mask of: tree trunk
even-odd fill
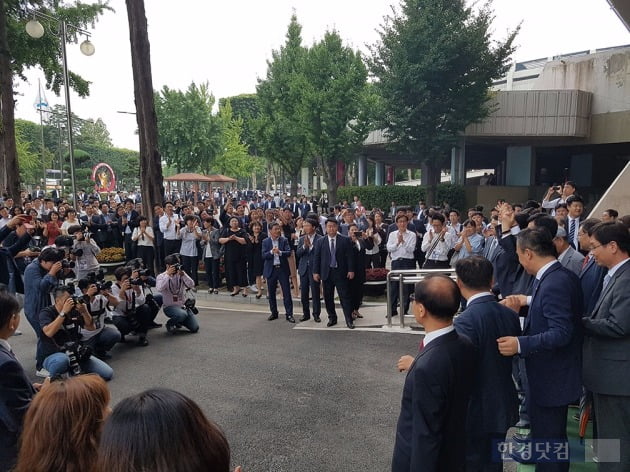
[[[425,161],[426,168],[425,166],[426,175],[427,189],[426,197],[427,201],[426,202],[428,206],[432,206],[439,205],[439,202],[437,202],[437,186],[440,182],[441,166],[438,162],[432,161]]]
[[[321,168],[323,172],[323,177],[326,184],[327,188],[326,192],[328,196],[329,208],[332,208],[338,203],[337,198],[337,193],[339,185],[337,179],[337,165],[336,160],[328,161],[321,159]]]
[[[294,197],[298,195],[298,181],[300,176],[301,170],[301,169],[298,170],[290,173],[291,183],[290,189],[291,197]]]
[[[140,181],[144,215],[152,218],[153,212],[153,205],[157,203],[162,204],[164,199],[163,177],[161,163],[161,158],[158,148],[158,138],[157,119],[155,111],[150,56],[150,46],[148,38],[147,23],[144,5],[144,0],[126,0],[129,25],[134,85],[134,94],[138,127],[140,155]]]
[[[11,61],[8,42],[6,4],[4,0],[0,0],[0,114],[1,118],[0,135],[2,142],[0,149],[2,166],[0,169],[3,175],[2,192],[6,189],[9,197],[13,198],[17,205],[21,205],[19,167],[17,156],[15,133],[13,86],[13,72],[10,65]]]

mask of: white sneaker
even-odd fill
[[[46,369],[42,367],[41,369],[36,371],[36,376],[43,378],[46,378],[50,376],[50,373]]]
[[[257,288],[255,285],[251,285],[249,288],[254,294],[258,293],[258,289]]]

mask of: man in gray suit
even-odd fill
[[[591,315],[583,318],[585,338],[583,348],[583,378],[585,387],[593,393],[595,414],[598,426],[597,439],[607,439],[620,440],[620,444],[612,444],[610,449],[603,443],[598,443],[598,454],[600,461],[597,468],[601,472],[621,472],[630,470],[630,378],[627,374],[630,370],[630,265],[630,234],[627,227],[621,223],[608,222],[595,225],[591,238],[591,252],[598,265],[608,268],[608,272],[604,279],[602,291]],[[620,460],[616,462],[604,462],[612,459],[609,454],[620,453]]]
[[[559,255],[558,260],[562,266],[579,276],[581,271],[584,260],[584,256],[572,247],[569,242],[566,230],[562,227],[558,227],[556,235],[553,241]]]

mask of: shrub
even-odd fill
[[[378,208],[385,211],[389,210],[392,200],[398,206],[405,205],[416,206],[419,200],[426,198],[426,187],[422,186],[372,186],[351,186],[339,187],[337,194],[339,201],[346,200],[350,203],[356,194],[367,209]],[[465,205],[465,195],[464,188],[458,185],[444,184],[440,184],[437,188],[437,204],[441,205],[444,201],[448,202],[451,208],[463,209]]]

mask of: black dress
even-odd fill
[[[246,258],[247,252],[247,245],[243,245],[234,239],[224,244],[225,249],[224,256],[224,262],[226,273],[226,278],[228,289],[232,290],[234,286],[244,287],[247,286]],[[228,238],[233,234],[238,237],[243,238],[247,241],[250,241],[246,232],[240,228],[233,232],[230,228],[224,228],[221,233],[220,238]]]
[[[262,247],[262,241],[267,238],[267,234],[263,232],[259,233],[257,242],[251,242],[248,246],[248,273],[250,285],[255,284],[257,276],[262,276],[263,270]]]

